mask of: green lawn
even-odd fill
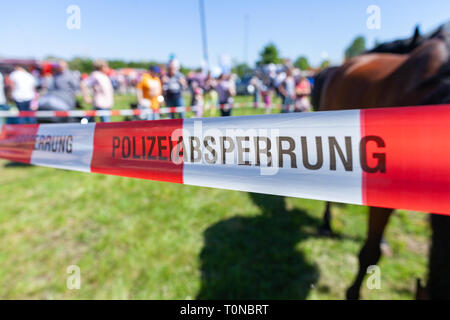
[[[137,99],[134,95],[130,95],[116,95],[115,100],[114,109],[129,109],[131,103],[136,103]],[[244,107],[242,108],[235,108],[231,114],[235,116],[244,115],[263,114],[265,109],[256,109],[252,107]],[[254,99],[250,96],[237,96],[233,99],[238,103],[252,103]],[[190,105],[190,98],[188,94],[184,94],[185,105]],[[86,104],[82,101],[81,97],[79,97],[79,100],[84,109],[90,109],[90,106]],[[123,119],[123,116],[114,116],[112,121],[119,121]],[[273,101],[276,105],[282,101],[278,98],[274,98]],[[203,116],[207,117],[211,116],[210,111],[205,111]],[[215,111],[215,116],[219,116],[220,112],[217,108]],[[187,115],[189,118],[195,114],[192,112],[188,112]],[[277,113],[280,111],[277,109],[273,109],[271,113]],[[168,117],[168,115],[163,115],[163,117]]]
[[[340,238],[323,238],[316,235],[325,203],[318,201],[270,196],[94,174],[80,173],[41,167],[11,165],[8,161],[0,160],[0,266],[0,298],[91,299],[192,299],[201,298],[342,299],[357,269],[357,255],[365,238],[367,216],[365,207],[349,205],[334,205],[334,229],[340,234]],[[399,211],[392,219],[387,232],[387,241],[391,244],[392,255],[381,260],[381,290],[363,289],[362,296],[367,299],[412,299],[416,277],[425,278],[428,246],[430,232],[425,213]],[[66,289],[67,267],[75,264],[81,268],[81,290]],[[133,97],[125,96],[116,98],[117,108],[126,108]],[[265,110],[235,109],[236,114],[263,113]]]

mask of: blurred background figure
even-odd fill
[[[117,73],[117,78],[118,84],[117,93],[122,95],[126,94],[126,85],[125,76],[120,72]]]
[[[151,109],[151,112],[145,115],[145,120],[154,120],[159,119],[160,115],[159,114],[160,104],[159,100],[161,96],[162,92],[162,87],[161,82],[159,77],[160,73],[160,68],[157,66],[153,66],[149,68],[149,72],[142,75],[141,79],[137,85],[136,89],[138,105],[139,109]]]
[[[286,67],[285,75],[278,86],[278,91],[282,99],[282,108],[281,112],[283,113],[294,112],[295,92],[295,79],[292,72],[292,67]]]
[[[63,60],[60,60],[55,70],[53,78],[47,82],[47,88],[46,92],[39,100],[39,110],[70,110],[75,109],[77,105],[76,94],[79,89],[79,80],[68,67],[67,62]]]
[[[218,100],[218,96],[216,91],[215,90],[217,83],[216,79],[212,76],[210,71],[209,70],[206,78],[204,82],[204,103],[205,111],[209,111],[209,116],[215,116],[215,107],[217,104]]]
[[[221,116],[230,116],[232,111],[233,98],[236,94],[235,86],[234,82],[231,78],[231,75],[223,73],[220,77],[218,83],[216,87],[217,94],[218,94]]]
[[[76,94],[79,89],[79,80],[69,68],[67,62],[61,59],[58,63],[58,67],[54,76],[54,81],[52,90],[56,92],[67,104],[73,110],[76,106]]]
[[[203,95],[203,90],[199,83],[200,82],[194,81],[191,86],[192,93],[191,106],[195,108],[196,116],[197,117],[202,117],[203,113],[204,100]]]
[[[184,103],[182,95],[183,90],[187,87],[186,81],[183,75],[179,71],[179,62],[175,59],[171,59],[167,67],[167,74],[162,77],[163,89],[164,94],[164,98],[168,107],[179,107],[184,106]],[[179,118],[184,118],[185,112],[177,112]],[[175,113],[171,113],[171,118],[175,118]]]
[[[16,65],[13,72],[11,73],[9,77],[11,84],[11,97],[14,102],[19,110],[20,111],[31,111],[31,104],[32,100],[36,98],[36,89],[37,83],[34,77],[21,66],[20,65]],[[30,123],[36,123],[36,119],[31,117],[26,117],[22,118],[18,118],[18,122],[23,124]]]
[[[262,77],[261,95],[265,108],[267,114],[271,113],[272,103],[272,90],[271,86],[272,86],[271,82],[270,77],[263,74]]]
[[[201,69],[197,69],[196,71],[190,71],[187,76],[187,81],[191,97],[191,101],[190,104],[191,106],[195,106],[199,104],[199,95],[200,91],[203,93],[203,90],[202,90],[198,90],[203,88],[206,77],[201,71]]]
[[[300,76],[297,84],[295,90],[296,95],[295,102],[295,111],[298,112],[306,112],[311,110],[311,106],[309,97],[311,93],[311,86],[309,81],[306,77],[302,76]]]
[[[10,108],[7,104],[5,91],[4,78],[2,73],[0,71],[0,111],[6,111],[10,110]],[[5,120],[5,118],[1,117],[0,118],[0,124],[3,124]]]
[[[53,78],[52,71],[53,67],[51,63],[49,62],[44,62],[40,68],[39,83],[40,93],[44,93],[52,86],[53,82]]]
[[[51,78],[47,76],[47,82],[45,91],[41,92],[41,96],[38,100],[38,109],[41,110],[66,111],[76,109],[78,106],[76,95],[79,89],[79,77],[69,70],[67,62],[63,60],[60,60],[53,69],[55,74]],[[40,118],[39,122],[44,123],[64,122],[68,121],[71,122],[75,119],[69,118],[48,117],[50,118]]]
[[[107,74],[108,68],[108,64],[105,60],[99,59],[94,62],[94,67],[95,69],[90,76],[81,83],[81,87],[83,95],[84,101],[89,104],[92,104],[95,110],[109,110],[113,107],[114,103],[114,91],[110,80]],[[101,122],[110,122],[110,116],[101,116]],[[93,97],[92,99],[89,92],[88,88],[91,88]]]
[[[203,114],[204,99],[203,96],[204,91],[203,89],[206,78],[206,76],[201,69],[197,69],[196,71],[192,71],[188,73],[187,80],[191,97],[191,101],[190,104],[194,109],[196,117],[201,117]]]
[[[256,109],[259,105],[262,89],[263,84],[260,75],[257,73],[255,73],[250,80],[250,84],[253,88],[253,100],[254,106]]]

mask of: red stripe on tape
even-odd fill
[[[182,136],[183,120],[181,119],[171,120],[139,121],[114,123],[100,123],[96,124],[94,136],[94,146],[93,157],[91,163],[91,171],[99,173],[116,175],[179,183],[183,183],[183,163],[175,164],[171,159],[171,150],[177,147],[177,143]]]
[[[57,117],[65,117],[69,116],[69,112],[65,111],[54,111],[54,116]]]
[[[13,161],[28,163],[30,163],[32,153],[35,143],[36,135],[39,127],[38,123],[34,125],[3,125],[0,134],[0,158],[4,158]]]
[[[19,116],[22,117],[34,117],[35,115],[35,111],[19,111]]]
[[[363,171],[363,203],[369,205],[450,214],[450,167],[448,163],[450,156],[450,108],[439,106],[428,106],[426,110],[422,107],[411,107],[361,110],[361,137],[374,137],[366,140],[367,166],[372,169],[373,173]]]

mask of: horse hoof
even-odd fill
[[[329,226],[321,226],[320,228],[319,226],[318,232],[320,236],[329,237],[331,237],[335,235]]]
[[[349,300],[358,300],[359,298],[359,290],[353,287],[350,287],[346,292],[346,299]]]
[[[426,286],[423,286],[420,279],[418,277],[416,280],[416,288],[415,299],[418,300],[428,300],[430,299],[429,296]]]

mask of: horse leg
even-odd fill
[[[434,214],[431,214],[432,239],[431,243],[429,263],[429,272],[427,286],[428,295],[430,299],[446,300],[450,299],[450,274],[449,270],[450,262],[450,216]]]
[[[326,202],[326,206],[325,211],[323,215],[323,222],[321,226],[319,228],[319,234],[323,236],[330,236],[334,233],[333,232],[331,228],[331,212],[330,210],[331,204],[330,202]]]
[[[368,232],[368,236],[366,241],[359,254],[359,271],[353,283],[346,292],[347,299],[359,299],[361,285],[366,274],[369,266],[377,264],[381,256],[381,251],[380,246],[385,228],[388,222],[393,209],[370,207],[369,211]]]

